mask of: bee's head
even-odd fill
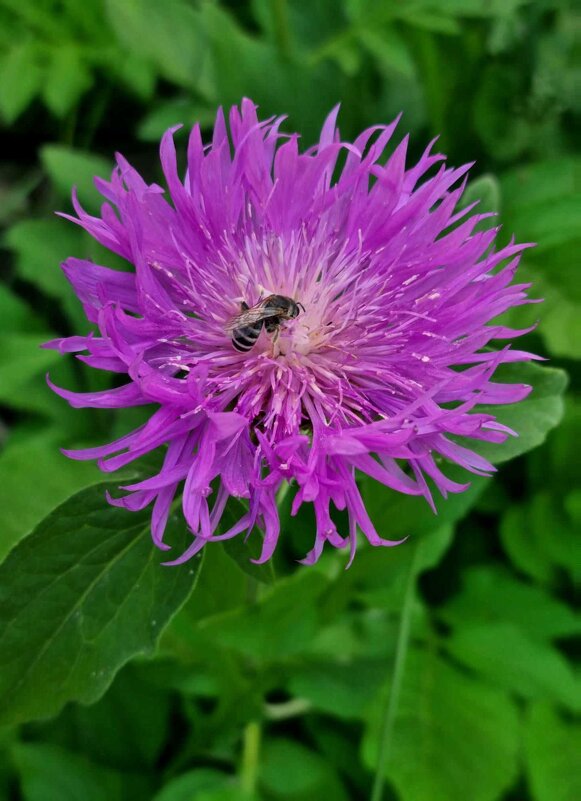
[[[303,304],[299,302],[292,301],[289,310],[289,315],[293,318],[298,316],[301,311],[305,311]]]

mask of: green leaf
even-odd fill
[[[579,755],[581,751],[581,725],[564,722],[552,707],[545,703],[537,703],[530,708],[525,732],[525,747],[528,781],[534,801],[577,801],[581,796],[581,773],[579,769]]]
[[[3,511],[0,535],[0,561],[5,557],[9,550],[53,509],[80,489],[102,481],[103,475],[94,464],[72,461],[59,452],[59,447],[64,442],[61,430],[50,429],[38,434],[14,436],[0,454],[0,507]]]
[[[381,536],[387,538],[395,539],[412,535],[424,535],[461,520],[475,503],[486,486],[488,479],[477,476],[467,476],[466,471],[454,466],[445,466],[444,471],[451,479],[465,483],[470,482],[470,487],[462,493],[451,494],[447,499],[437,498],[437,516],[424,500],[416,496],[407,496],[384,487],[371,480],[365,480],[362,485],[362,493],[367,510]]]
[[[260,557],[262,546],[262,533],[256,529],[248,536],[240,535],[223,542],[223,548],[225,552],[238,566],[245,574],[265,584],[273,584],[275,580],[274,564],[272,560],[262,564],[257,564],[252,561]],[[225,531],[232,527],[246,512],[246,508],[241,501],[235,498],[230,498],[221,522],[220,529]]]
[[[575,527],[564,515],[564,511],[554,497],[547,492],[537,492],[529,503],[524,505],[515,505],[509,508],[501,519],[500,531],[502,543],[516,567],[541,582],[556,582],[559,567],[569,571],[575,579],[580,576],[581,552],[581,540]]]
[[[19,744],[14,749],[14,758],[19,774],[23,801],[123,801],[129,797],[136,798],[147,797],[147,781],[137,775],[125,776],[118,772],[93,764],[83,757],[51,744]]]
[[[51,338],[50,334],[6,334],[0,336],[0,403],[13,407],[36,408],[36,404],[28,406],[26,393],[22,394],[22,389],[28,387],[30,380],[39,375],[43,376],[50,367],[61,358],[57,352],[40,348],[41,343]],[[50,393],[49,388],[45,387],[46,395]]]
[[[32,308],[9,289],[4,284],[0,284],[0,317],[5,332],[22,331],[30,330],[30,321],[34,314]]]
[[[408,77],[413,77],[416,71],[413,59],[406,41],[397,31],[394,27],[388,27],[378,30],[371,27],[363,27],[357,31],[357,37],[361,44],[376,60],[378,66],[388,73],[395,72]]]
[[[289,681],[288,688],[292,695],[310,702],[315,709],[342,719],[354,719],[363,718],[370,705],[375,702],[375,696],[385,678],[385,660],[344,660],[343,664],[324,661],[299,667],[293,671]]]
[[[199,768],[180,775],[167,783],[160,792],[155,795],[152,801],[193,801],[193,799],[209,799],[213,796],[207,796],[206,793],[222,791],[231,793],[224,798],[237,801],[240,792],[234,785],[233,777],[217,770],[206,768]]]
[[[567,385],[567,374],[562,370],[534,364],[503,365],[495,372],[494,380],[503,383],[528,384],[532,386],[532,391],[526,399],[518,403],[499,406],[495,405],[482,405],[477,407],[478,413],[489,413],[495,415],[497,420],[516,431],[519,436],[508,438],[504,443],[498,444],[479,442],[472,442],[467,444],[494,464],[500,464],[533,449],[544,442],[549,431],[559,424],[564,412],[563,395]]]
[[[458,629],[447,642],[448,650],[454,658],[482,675],[496,685],[529,699],[552,699],[574,710],[581,710],[581,690],[566,659],[551,645],[533,639],[511,623],[499,622],[469,626]]]
[[[46,105],[57,117],[63,117],[75,106],[79,99],[87,90],[91,86],[92,78],[79,47],[71,43],[65,43],[51,51],[51,61],[47,73],[43,94]]]
[[[137,132],[139,138],[146,141],[158,142],[165,131],[176,124],[183,124],[186,131],[197,122],[204,128],[212,125],[216,114],[215,108],[199,102],[195,102],[188,98],[181,98],[156,104],[141,121],[138,127]]]
[[[155,90],[156,76],[156,71],[154,65],[143,56],[137,53],[129,51],[125,53],[125,57],[117,67],[120,81],[124,82],[130,90],[139,96],[142,100],[151,100]],[[159,97],[155,102],[159,104]]]
[[[320,799],[333,799],[333,801],[347,801],[348,796],[336,773],[328,762],[319,755],[293,740],[275,738],[265,743],[264,751],[260,766],[260,783],[273,799],[292,799],[292,801],[320,801]]]
[[[523,279],[533,282],[534,296],[544,298],[542,307],[534,309],[525,307],[511,312],[510,318],[514,318],[516,325],[529,325],[540,313],[541,321],[539,331],[550,351],[556,355],[581,358],[581,291],[578,276],[578,263],[574,256],[579,250],[579,220],[581,213],[581,158],[567,157],[519,167],[504,174],[501,178],[502,191],[504,200],[503,221],[508,232],[518,233],[519,238],[538,243],[536,247],[526,253],[522,270]]]
[[[41,87],[43,79],[43,71],[40,65],[40,55],[36,43],[32,40],[21,43],[17,42],[9,49],[0,65],[0,112],[8,124],[13,123],[37,95]]]
[[[71,148],[64,145],[45,145],[39,150],[42,164],[57,188],[64,197],[70,197],[73,186],[77,188],[78,196],[81,203],[90,212],[98,211],[104,199],[98,192],[94,184],[95,176],[109,180],[113,166],[113,162],[91,153]]]
[[[514,624],[531,637],[541,640],[575,636],[581,634],[581,615],[577,614],[563,602],[552,596],[540,587],[519,581],[507,571],[496,567],[483,565],[466,569],[462,572],[462,589],[437,614],[450,626],[461,628],[467,626],[505,621]]]
[[[157,686],[148,680],[148,668],[154,663],[149,662],[128,665],[118,673],[110,688],[98,702],[90,706],[72,704],[64,710],[74,719],[75,740],[74,745],[86,755],[98,762],[126,771],[146,772],[155,770],[155,766],[163,751],[170,731],[170,718],[174,699],[168,690]]]
[[[73,225],[57,218],[37,220],[24,220],[15,224],[6,232],[5,243],[16,253],[16,268],[20,277],[34,284],[55,299],[61,300],[71,293],[70,286],[59,266],[68,256],[79,255],[83,240],[81,232]]]
[[[473,212],[479,214],[491,212],[495,213],[499,213],[501,209],[501,195],[500,186],[498,180],[494,175],[488,174],[484,174],[474,180],[470,181],[463,195],[459,204],[459,209],[463,209],[476,202],[478,203]],[[485,230],[494,226],[498,225],[498,217],[491,217],[478,224],[475,230]]]
[[[408,654],[399,706],[391,741],[391,748],[385,774],[395,786],[401,801],[475,801],[495,801],[516,779],[519,738],[517,710],[506,695],[465,675],[444,661],[432,651],[421,651],[414,648]],[[371,771],[377,762],[381,707],[378,702],[373,709],[363,744],[363,759]]]
[[[274,586],[266,590],[258,602],[242,609],[205,619],[199,624],[198,631],[213,643],[224,646],[257,659],[270,660],[278,659],[301,652],[312,639],[316,631],[318,613],[314,603],[328,585],[328,580],[316,569],[296,573],[291,577],[278,580]]]
[[[112,484],[101,484],[78,493],[55,510],[27,537],[18,544],[0,567],[0,619],[2,666],[0,685],[0,722],[7,723],[46,717],[56,713],[67,701],[95,702],[106,690],[117,670],[133,656],[152,652],[163,629],[191,592],[200,562],[196,560],[185,566],[170,569],[160,565],[162,558],[149,537],[150,511],[134,513],[108,506],[104,497],[105,489],[115,489]],[[168,540],[177,544],[178,550],[185,545],[184,523],[174,516],[169,521]]]
[[[181,85],[192,88],[196,86],[198,73],[205,54],[205,49],[198,15],[194,8],[182,0],[167,0],[162,6],[155,0],[141,0],[141,2],[126,2],[120,3],[115,0],[105,0],[106,12],[114,31],[122,44],[132,51],[151,60],[165,77]]]

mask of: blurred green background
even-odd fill
[[[476,480],[468,493],[441,504],[437,518],[418,501],[363,487],[381,535],[414,534],[423,541],[410,648],[387,773],[385,798],[409,801],[580,801],[581,684],[577,668],[581,617],[575,610],[575,585],[581,574],[581,489],[579,479],[581,356],[581,159],[574,145],[581,140],[581,14],[560,0],[255,0],[249,2],[157,0],[0,0],[0,203],[1,247],[0,320],[0,553],[1,558],[59,502],[100,480],[94,465],[66,461],[58,447],[112,438],[137,423],[136,411],[73,411],[44,386],[47,369],[57,383],[79,389],[106,387],[107,378],[37,346],[40,341],[87,330],[83,314],[57,265],[69,254],[115,264],[83,231],[53,216],[54,209],[69,210],[72,184],[89,211],[100,207],[91,176],[110,174],[114,151],[120,151],[151,180],[160,180],[156,142],[169,125],[200,121],[209,129],[217,105],[237,103],[244,94],[259,103],[263,115],[288,113],[287,130],[299,130],[305,146],[313,143],[327,111],[341,101],[340,128],[344,139],[404,112],[399,134],[410,131],[412,160],[434,135],[453,165],[475,160],[469,194],[500,214],[504,237],[539,243],[524,258],[521,272],[545,303],[515,311],[510,322],[519,326],[543,320],[524,345],[569,372],[570,381],[563,405],[561,379],[551,371],[526,407],[534,434],[525,440],[531,447],[562,419],[537,449],[504,465],[495,480]],[[94,705],[69,704],[53,718],[0,727],[0,799],[34,801],[211,801],[245,799],[306,801],[368,799],[376,760],[379,713],[389,680],[409,549],[362,550],[347,573],[342,553],[326,556],[316,568],[298,568],[293,560],[309,546],[309,516],[292,523],[287,513],[274,584],[268,570],[249,576],[221,545],[208,548],[195,592],[165,630],[154,658],[135,660],[120,671],[104,696]]]

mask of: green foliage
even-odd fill
[[[403,801],[464,801],[468,788],[473,801],[492,801],[511,785],[517,775],[518,717],[515,704],[501,691],[474,680],[440,659],[431,649],[413,650],[409,653],[387,773]],[[363,758],[370,769],[376,764],[380,707],[376,706],[372,713],[363,743]]]
[[[581,776],[578,769],[578,757],[581,747],[581,727],[577,724],[564,722],[554,708],[545,703],[538,703],[531,706],[526,725],[525,744],[530,786],[536,801],[575,801],[581,792]]]
[[[72,497],[50,515],[12,551],[0,567],[2,652],[5,656],[0,691],[0,721],[7,723],[55,714],[70,699],[89,703],[99,698],[109,685],[116,670],[135,654],[152,652],[159,635],[171,617],[192,591],[196,570],[194,566],[173,571],[160,569],[158,555],[151,549],[147,535],[149,519],[147,514],[133,516],[121,509],[103,509],[103,494],[109,485],[99,484]],[[178,547],[181,543],[178,520],[173,518],[170,530]]]
[[[581,695],[575,645],[581,629],[573,588],[581,578],[581,500],[578,447],[581,436],[581,283],[578,279],[581,211],[579,129],[577,17],[568,4],[545,0],[412,0],[396,4],[371,0],[253,0],[247,4],[215,0],[0,0],[0,260],[0,723],[0,801],[64,801],[136,798],[145,801],[267,801],[369,798],[376,761],[381,710],[392,689],[389,680],[407,571],[415,543],[421,543],[411,617],[412,639],[386,772],[385,798],[395,801],[577,801]],[[465,492],[435,499],[437,516],[422,499],[396,494],[362,477],[361,493],[382,537],[408,540],[397,548],[373,549],[363,542],[349,572],[344,553],[324,554],[316,568],[299,568],[293,561],[311,541],[311,518],[289,514],[294,488],[282,499],[282,541],[273,563],[259,566],[260,532],[207,548],[203,560],[170,570],[149,540],[149,510],[133,514],[104,504],[102,475],[94,464],[67,460],[58,449],[108,441],[142,423],[142,410],[74,412],[46,387],[45,374],[70,390],[105,389],[112,379],[38,344],[90,328],[58,264],[71,255],[124,270],[127,266],[53,211],[69,212],[72,186],[90,214],[104,201],[93,184],[94,175],[109,179],[118,149],[151,180],[161,182],[156,143],[165,129],[182,121],[181,143],[193,121],[208,129],[218,106],[237,102],[243,94],[258,101],[262,114],[288,113],[305,146],[314,143],[326,111],[341,101],[340,129],[345,139],[404,110],[402,130],[411,131],[411,161],[434,134],[454,165],[477,159],[461,205],[479,201],[478,212],[500,212],[479,224],[480,229],[502,224],[501,238],[537,243],[523,254],[519,275],[544,302],[513,309],[502,322],[518,328],[541,323],[517,345],[551,361],[502,367],[495,380],[533,385],[524,403],[485,409],[518,433],[502,445],[478,444],[477,450],[500,468],[494,480],[472,475],[442,462],[441,469],[455,481],[471,483]],[[187,534],[177,508],[167,534],[177,551]],[[147,465],[125,475],[152,474]]]

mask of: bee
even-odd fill
[[[274,334],[274,342],[278,337],[281,323],[285,320],[297,317],[300,311],[305,311],[304,306],[291,298],[282,295],[272,294],[262,299],[251,308],[245,301],[241,302],[241,313],[232,319],[229,328],[232,334],[232,343],[235,349],[241,352],[247,352],[254,346],[261,332],[263,326],[268,334]]]

